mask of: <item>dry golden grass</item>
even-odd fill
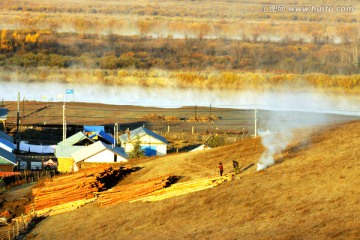
[[[148,203],[127,203],[101,208],[93,204],[67,214],[50,217],[42,222],[28,235],[28,239],[360,239],[360,213],[359,209],[360,197],[359,179],[360,169],[359,161],[360,157],[360,121],[341,125],[326,130],[314,131],[310,144],[301,149],[289,151],[282,161],[264,171],[256,172],[254,167],[241,174],[241,178],[211,189],[158,202]],[[189,153],[150,159],[139,162],[144,168],[126,179],[127,182],[137,181],[169,172],[185,176],[184,181],[207,176],[214,175],[214,168],[219,161],[225,162],[225,172],[231,169],[231,159],[238,159],[241,165],[255,163],[261,154],[262,148],[258,139],[251,139],[236,144],[199,153]]]

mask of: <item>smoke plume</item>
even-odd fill
[[[257,171],[262,170],[274,164],[275,163],[274,156],[277,153],[281,152],[286,149],[286,148],[292,139],[293,135],[291,131],[291,130],[287,132],[283,132],[271,133],[266,135],[262,137],[261,141],[263,145],[266,149],[263,153],[258,163],[257,164]]]

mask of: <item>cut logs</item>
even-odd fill
[[[156,191],[164,188],[169,186],[178,179],[178,176],[169,175],[167,176],[159,177],[143,181],[125,185],[116,186],[109,190],[102,192],[97,193],[98,195],[98,199],[97,201],[100,206],[103,206],[123,202],[131,201],[145,196]]]
[[[105,190],[110,186],[111,187],[114,183],[114,179],[118,180],[129,171],[132,171],[130,166],[123,167],[119,169],[115,169],[110,166],[105,167],[100,167],[88,169],[68,175],[57,177],[44,182],[43,185],[32,189],[33,203],[25,207],[27,212],[34,210],[40,215],[51,212],[51,214],[65,212],[65,211],[75,209],[83,205],[96,199],[94,192],[97,192]]]
[[[167,188],[152,192],[143,197],[132,200],[129,202],[144,201],[158,201],[169,198],[182,195],[211,188],[219,185],[226,181],[230,181],[233,180],[233,175],[229,174],[224,176],[211,178],[206,178],[197,180],[174,184]]]

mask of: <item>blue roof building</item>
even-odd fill
[[[167,145],[168,143],[166,139],[160,135],[148,129],[143,127],[139,127],[131,131],[120,136],[121,146],[124,147],[127,154],[132,152],[137,141],[139,141],[141,148],[146,156],[159,156],[166,155],[167,151]]]

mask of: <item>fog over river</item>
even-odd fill
[[[41,83],[1,82],[0,93],[0,97],[6,101],[16,101],[18,92],[20,92],[21,100],[51,101],[58,102],[68,101],[102,103],[107,104],[148,106],[168,108],[172,108],[184,106],[202,106],[225,107],[239,109],[255,109],[285,111],[298,111],[332,113],[360,116],[360,96],[341,94],[331,94],[318,92],[314,90],[302,91],[274,91],[266,90],[262,91],[246,90],[204,90],[200,89],[162,88],[152,87],[146,88],[142,88],[135,86],[114,86],[95,84],[86,84],[88,85],[74,84],[69,85],[58,83],[45,84]]]

